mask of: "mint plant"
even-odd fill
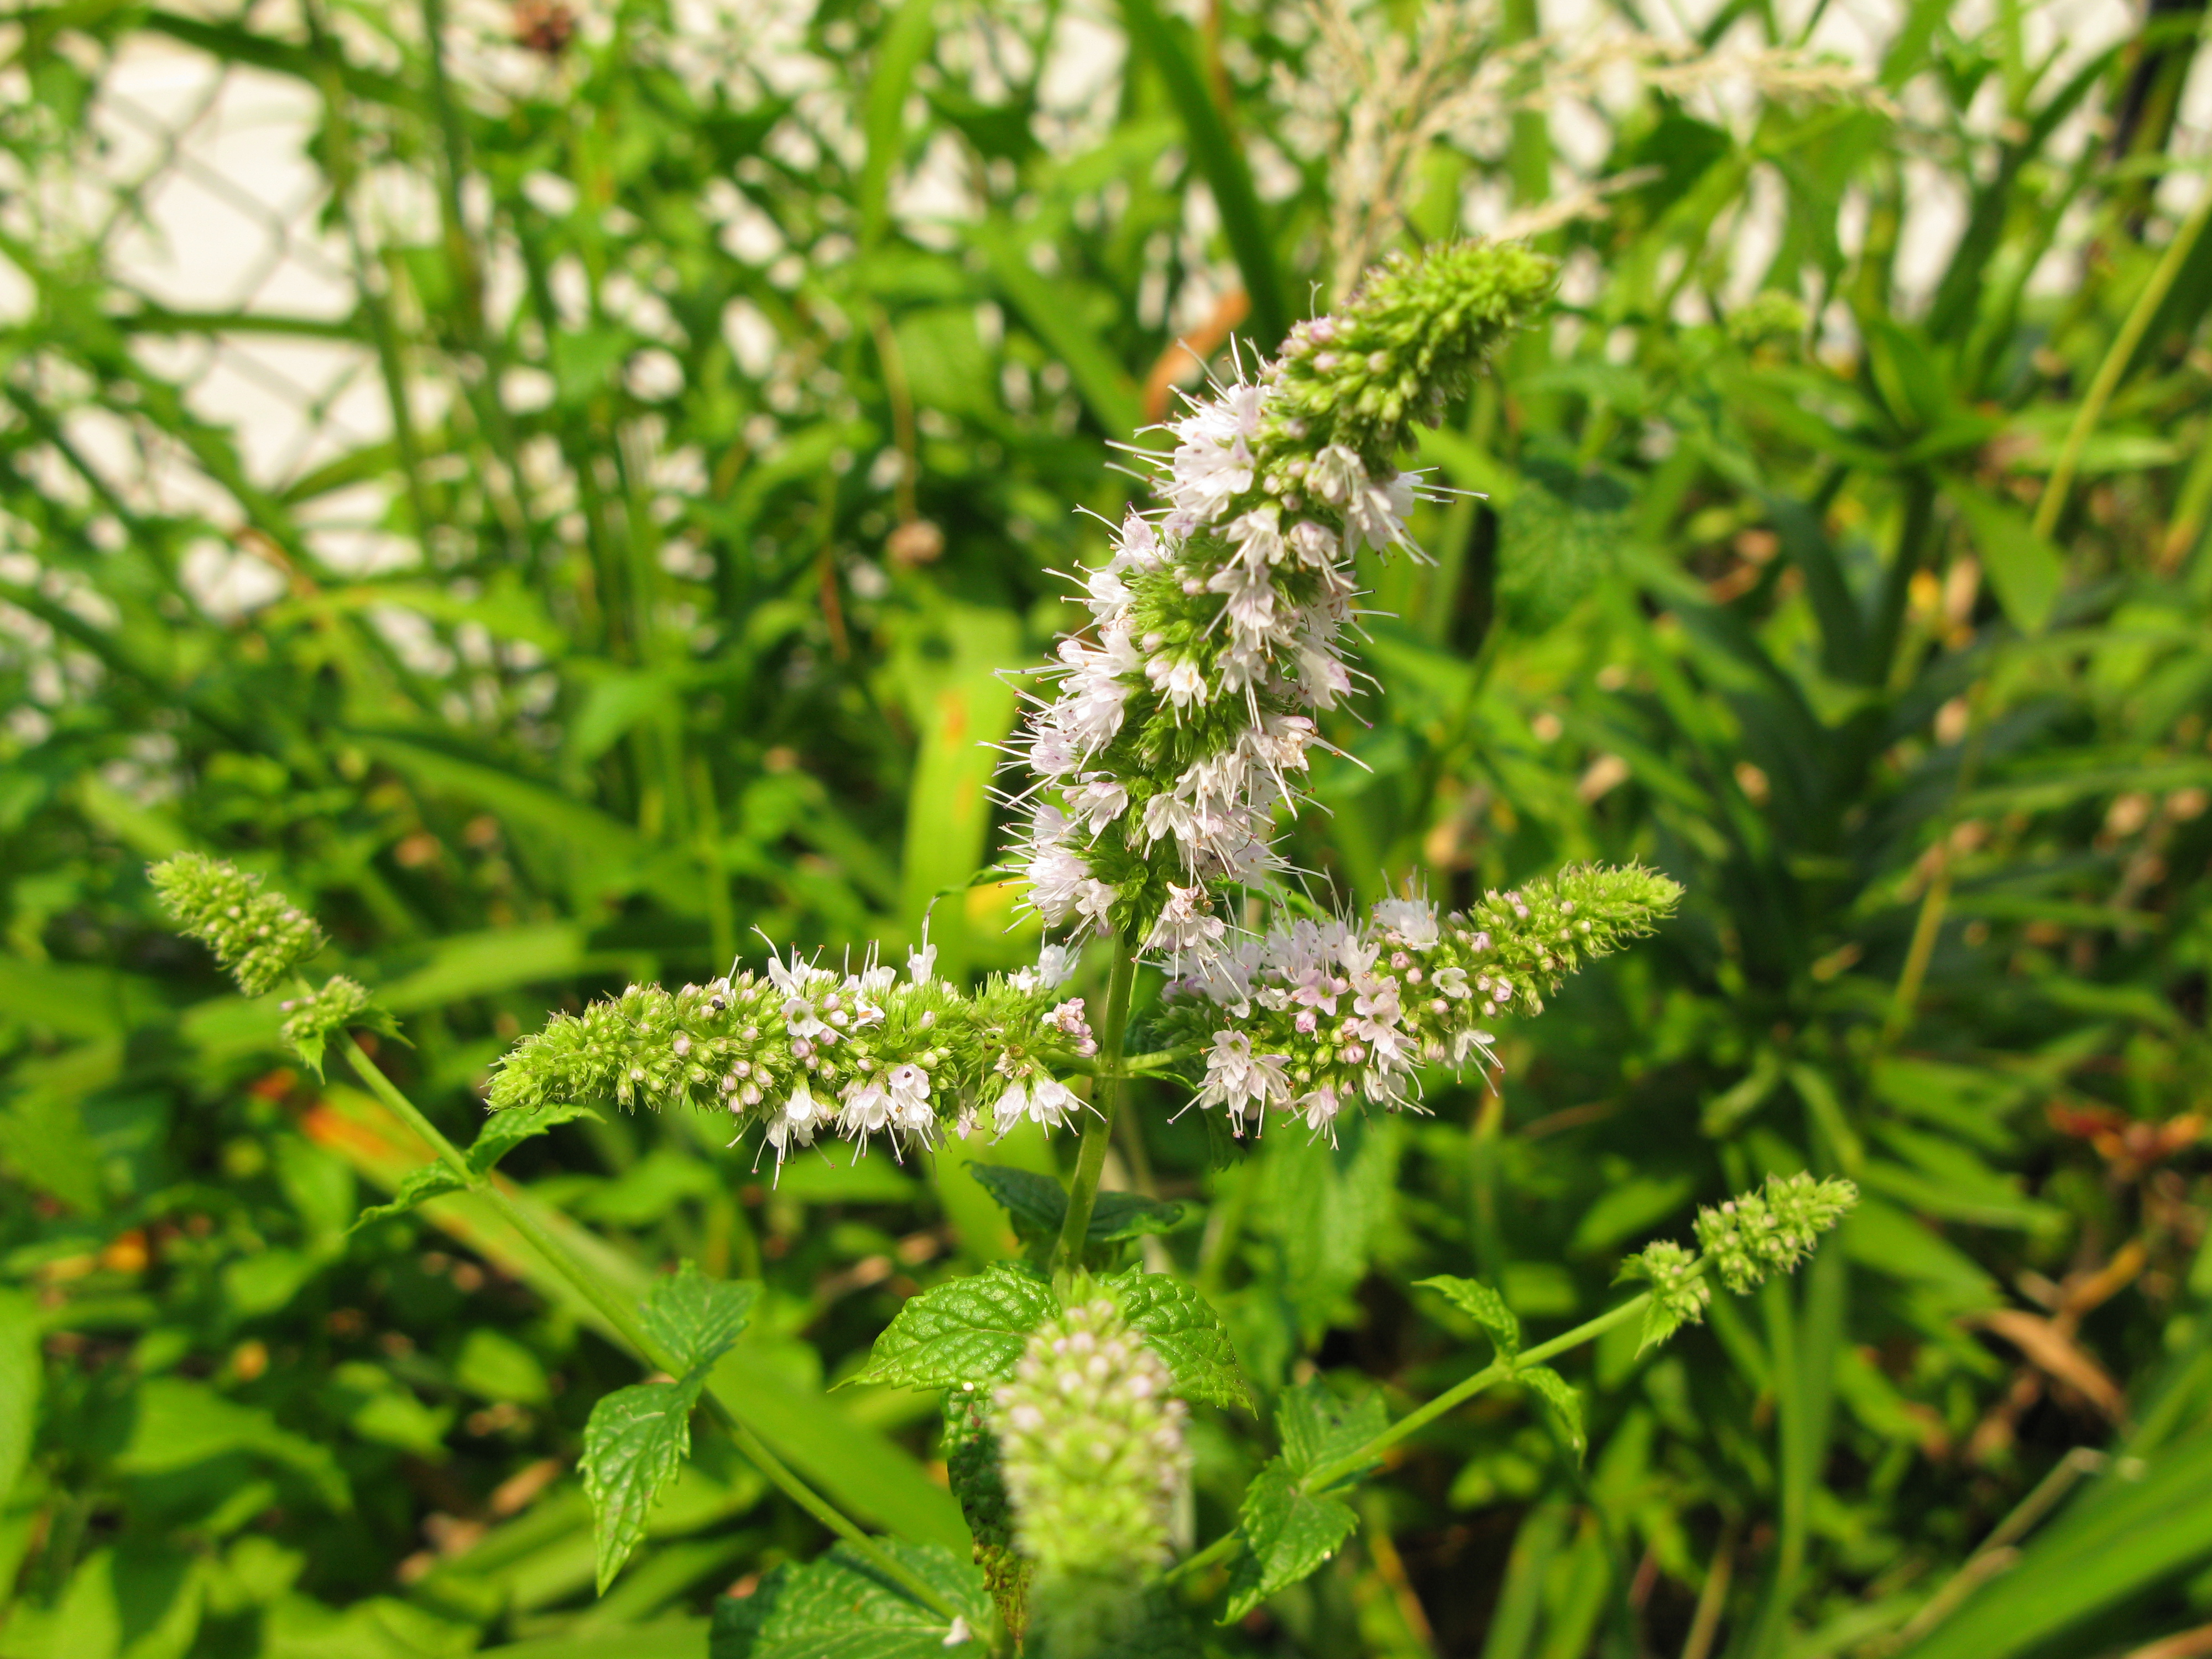
[[[1043,678],[1005,799],[1024,823],[1011,857],[1048,933],[1036,965],[967,988],[939,976],[927,942],[903,962],[827,967],[793,944],[705,985],[636,986],[525,1037],[498,1064],[480,1135],[456,1147],[391,1083],[350,1032],[391,1024],[355,980],[302,975],[325,940],[311,918],[227,864],[187,855],[154,872],[171,910],[255,995],[289,984],[284,1039],[316,1069],[331,1048],[438,1153],[365,1220],[464,1189],[490,1199],[656,1376],[598,1401],[583,1440],[604,1590],[641,1541],[647,1514],[689,1455],[692,1415],[706,1409],[769,1480],[841,1540],[824,1558],[778,1570],[717,1616],[717,1659],[1026,1651],[1061,1658],[1189,1648],[1194,1619],[1241,1616],[1317,1570],[1358,1527],[1347,1495],[1386,1450],[1480,1392],[1510,1385],[1540,1401],[1575,1455],[1584,1443],[1580,1395],[1547,1361],[1636,1320],[1648,1346],[1703,1316],[1714,1278],[1736,1294],[1795,1266],[1856,1200],[1850,1182],[1791,1174],[1699,1217],[1697,1249],[1654,1243],[1621,1269],[1650,1287],[1571,1331],[1531,1346],[1496,1287],[1455,1276],[1425,1280],[1487,1334],[1491,1363],[1395,1418],[1379,1393],[1348,1401],[1310,1381],[1274,1403],[1275,1451],[1249,1485],[1234,1528],[1202,1544],[1177,1532],[1191,1408],[1251,1409],[1227,1329],[1196,1285],[1125,1262],[1129,1241],[1174,1223],[1178,1207],[1100,1188],[1116,1115],[1160,1097],[1201,1114],[1224,1158],[1265,1133],[1334,1139],[1348,1115],[1419,1109],[1425,1075],[1495,1067],[1494,1024],[1539,1013],[1564,976],[1655,927],[1680,896],[1675,884],[1644,868],[1574,867],[1449,913],[1416,895],[1335,914],[1278,854],[1279,819],[1299,808],[1322,716],[1351,697],[1360,556],[1415,556],[1403,519],[1422,483],[1395,466],[1417,419],[1434,418],[1549,289],[1550,264],[1519,247],[1461,246],[1380,266],[1340,313],[1298,325],[1276,359],[1249,366],[1171,426],[1157,513],[1131,513],[1085,590],[1091,618]],[[798,1476],[731,1407],[744,1382],[725,1372],[756,1293],[682,1264],[635,1305],[493,1178],[499,1158],[529,1136],[607,1106],[726,1113],[737,1147],[775,1165],[836,1139],[924,1158],[948,1138],[1006,1133],[1024,1121],[1079,1136],[1068,1183],[988,1167],[978,1173],[1033,1252],[914,1295],[879,1337],[859,1380],[943,1393],[947,1469],[974,1537],[974,1559],[866,1532]],[[1135,1019],[1139,971],[1163,976],[1151,1013]],[[1079,994],[1087,961],[1103,990]]]

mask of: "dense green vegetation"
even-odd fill
[[[1596,55],[1535,33],[1530,7],[1166,11],[827,5],[802,23],[704,33],[649,3],[467,15],[308,3],[298,13],[27,5],[11,13],[0,257],[27,279],[0,364],[0,1652],[6,1659],[443,1655],[543,1640],[543,1655],[701,1656],[711,1603],[830,1540],[702,1418],[691,1466],[605,1596],[576,1462],[592,1403],[641,1375],[603,1318],[477,1193],[349,1230],[428,1154],[384,1100],[283,1056],[276,997],[246,1000],[165,922],[145,866],[187,849],[235,858],[323,919],[329,953],[398,1018],[374,1060],[465,1145],[492,1063],[521,1033],[630,981],[702,981],[776,945],[934,944],[953,978],[1030,962],[987,789],[1027,662],[1080,616],[1061,596],[1139,485],[1106,464],[1236,325],[1265,345],[1382,251],[1461,232],[1464,198],[1503,201],[1568,274],[1553,309],[1422,444],[1459,499],[1415,519],[1437,562],[1376,568],[1364,701],[1338,717],[1291,853],[1363,904],[1411,878],[1450,905],[1577,860],[1644,861],[1686,890],[1677,917],[1503,1032],[1498,1085],[1437,1084],[1425,1115],[1348,1121],[1336,1148],[1279,1133],[1224,1162],[1174,1083],[1139,1082],[1109,1181],[1184,1206],[1140,1259],[1180,1270],[1220,1310],[1261,1410],[1194,1409],[1194,1535],[1218,1535],[1303,1382],[1404,1412],[1480,1366],[1477,1323],[1414,1282],[1453,1274],[1497,1285],[1535,1340],[1601,1311],[1620,1255],[1771,1171],[1848,1176],[1865,1196],[1830,1249],[1649,1354],[1627,1327],[1559,1363],[1585,1401],[1586,1459],[1522,1391],[1499,1390],[1405,1442],[1350,1498],[1364,1524],[1328,1567],[1205,1638],[1224,1655],[2122,1656],[2212,1618],[2212,1255],[2203,1246],[2212,571],[2202,140],[2174,122],[2202,14],[2167,11],[2112,51],[2055,69],[2021,7],[1978,35],[1922,3],[1861,71],[1802,58],[1769,7],[1733,7],[1693,50]],[[718,1116],[606,1112],[520,1145],[501,1166],[527,1215],[638,1293],[680,1260],[762,1287],[732,1359],[752,1433],[869,1526],[966,1551],[930,1394],[839,1381],[915,1291],[1022,1249],[970,1158],[1054,1172],[1067,1139],[757,1168]],[[154,46],[250,68],[312,94],[322,228],[351,289],[337,316],[180,313],[118,276],[92,136],[117,53]],[[357,349],[397,425],[281,476],[200,413],[176,368],[194,340],[274,337]],[[1935,179],[1967,204],[1930,282],[1905,231]],[[245,611],[204,604],[210,560],[276,573]],[[390,568],[349,565],[330,526],[359,518],[366,483]],[[1601,143],[1555,155],[1545,111],[1570,103]],[[1218,1617],[1226,1576],[1193,1572],[1174,1594]]]

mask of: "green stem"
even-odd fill
[[[1222,1535],[1203,1549],[1170,1567],[1163,1574],[1163,1582],[1171,1583],[1214,1564],[1233,1557],[1242,1547],[1243,1538],[1241,1532],[1233,1530]]]
[[[1651,1301],[1651,1293],[1644,1292],[1554,1339],[1509,1359],[1500,1358],[1395,1423],[1355,1450],[1310,1470],[1299,1484],[1302,1492],[1317,1492],[1372,1462],[1382,1452],[1473,1396],[1526,1369],[1592,1340],[1641,1314]]]
[[[2206,191],[2167,246],[2104,358],[2068,432],[2054,468],[2038,505],[2032,526],[2036,536],[2047,538],[2056,528],[2085,446],[2153,320],[2212,214],[2212,191]]]
[[[1115,934],[1107,1005],[1095,1073],[1094,1114],[1084,1130],[1063,1224],[1053,1259],[1055,1281],[1065,1281],[1079,1270],[1116,1112],[1127,1077],[1123,1054],[1137,955],[1127,939]]]
[[[339,1040],[350,1066],[372,1093],[410,1127],[471,1191],[490,1200],[501,1215],[604,1319],[620,1341],[650,1365],[673,1375],[681,1373],[683,1363],[647,1335],[629,1302],[575,1256],[534,1214],[520,1204],[487,1172],[477,1171],[447,1137],[382,1072],[349,1032]],[[805,1483],[740,1420],[711,1378],[707,1396],[713,1413],[741,1450],[792,1501],[927,1606],[951,1620],[959,1611]]]

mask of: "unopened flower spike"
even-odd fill
[[[1652,1300],[1645,1318],[1643,1346],[1662,1341],[1682,1324],[1700,1322],[1711,1295],[1704,1276],[1710,1268],[1730,1291],[1741,1294],[1756,1288],[1772,1273],[1790,1272],[1812,1253],[1822,1234],[1832,1230],[1858,1201],[1855,1183],[1842,1178],[1820,1179],[1802,1172],[1786,1176],[1769,1175],[1763,1188],[1701,1210],[1694,1225],[1701,1252],[1694,1254],[1676,1242],[1659,1240],[1623,1262],[1619,1279],[1649,1282]]]
[[[150,879],[182,931],[206,944],[247,995],[263,995],[322,949],[326,940],[313,919],[281,894],[263,890],[263,878],[205,854],[186,852],[151,866]]]
[[[1087,1653],[1170,1554],[1170,1514],[1191,1462],[1182,1431],[1187,1409],[1173,1395],[1171,1376],[1109,1296],[1093,1291],[1033,1333],[1011,1379],[994,1392],[991,1418],[1000,1449],[1001,1479],[1013,1512],[1012,1543],[1036,1573],[1030,1600],[1057,1652]]]

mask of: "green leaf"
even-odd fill
[[[942,1596],[966,1627],[969,1639],[947,1642],[956,1629],[943,1613],[924,1605],[845,1545],[805,1565],[786,1563],[767,1575],[750,1597],[717,1599],[708,1647],[708,1659],[982,1659],[994,1621],[980,1573],[942,1547],[879,1540],[906,1568]]]
[[[690,1450],[690,1415],[696,1402],[702,1380],[696,1376],[682,1382],[655,1382],[623,1388],[603,1397],[592,1407],[585,1430],[581,1462],[585,1486],[594,1510],[597,1589],[602,1595],[645,1535],[649,1510],[664,1486],[676,1476]]]
[[[584,1118],[598,1119],[599,1114],[588,1107],[574,1103],[548,1103],[536,1107],[507,1109],[492,1112],[465,1155],[470,1166],[479,1173],[489,1173],[508,1151],[524,1140],[546,1132],[556,1125]]]
[[[1647,1305],[1642,1323],[1638,1346],[1637,1352],[1638,1357],[1649,1350],[1667,1341],[1680,1329],[1684,1321],[1683,1316],[1656,1295]]]
[[[467,1182],[442,1161],[416,1168],[403,1178],[392,1199],[385,1204],[371,1206],[360,1213],[349,1231],[357,1231],[374,1222],[407,1213],[431,1198],[466,1189]]]
[[[1586,1453],[1587,1446],[1580,1394],[1557,1372],[1547,1367],[1537,1366],[1516,1371],[1514,1377],[1538,1393],[1546,1401],[1578,1460]]]
[[[1522,1338],[1517,1317],[1497,1291],[1479,1281],[1441,1274],[1415,1282],[1417,1285],[1437,1291],[1474,1320],[1491,1336],[1499,1357],[1510,1362],[1519,1352]]]
[[[1379,1392],[1370,1392],[1353,1402],[1345,1402],[1317,1380],[1311,1379],[1283,1395],[1277,1413],[1276,1425],[1286,1465],[1298,1477],[1352,1453],[1382,1432],[1389,1424],[1388,1409]]]
[[[736,1341],[748,1322],[761,1287],[753,1282],[711,1279],[688,1259],[672,1274],[656,1280],[642,1304],[641,1324],[649,1336],[678,1358],[685,1376],[702,1376]]]
[[[1045,1276],[1025,1262],[996,1262],[975,1275],[946,1281],[908,1300],[875,1342],[869,1361],[854,1381],[939,1389],[997,1382],[1010,1376],[1032,1330],[1058,1310],[1060,1304]]]
[[[1292,316],[1274,256],[1275,238],[1266,222],[1249,167],[1187,44],[1187,27],[1178,19],[1171,21],[1152,0],[1123,0],[1121,9],[1133,53],[1139,50],[1160,72],[1171,100],[1188,132],[1192,155],[1210,188],[1221,216],[1224,233],[1242,274],[1251,306],[1251,337],[1269,351],[1288,331]]]
[[[1102,1281],[1115,1296],[1131,1327],[1139,1332],[1174,1377],[1177,1394],[1187,1400],[1206,1401],[1225,1407],[1249,1406],[1249,1397],[1228,1334],[1218,1314],[1194,1286],[1169,1275],[1147,1273],[1139,1267]]]
[[[969,1164],[969,1172],[1007,1212],[1018,1238],[1031,1244],[1056,1240],[1066,1216],[1066,1195],[1057,1179],[1038,1173],[1007,1166]],[[1183,1206],[1126,1192],[1099,1193],[1085,1237],[1088,1245],[1099,1245],[1170,1231],[1182,1219]]]
[[[1297,1489],[1297,1478],[1279,1457],[1266,1466],[1247,1490],[1240,1511],[1240,1528],[1247,1547],[1232,1573],[1224,1623],[1236,1623],[1270,1595],[1306,1577],[1325,1563],[1357,1527],[1358,1516],[1347,1504],[1334,1497],[1304,1495]]]
[[[2063,557],[2047,540],[2035,533],[2033,524],[2021,510],[1969,485],[1954,483],[1946,486],[1945,495],[1961,515],[1981,552],[1984,571],[2008,618],[2026,635],[2039,633],[2047,623],[2065,578]]]
[[[36,1304],[21,1291],[0,1291],[0,1511],[3,1511],[27,1462],[33,1441],[44,1374]]]

